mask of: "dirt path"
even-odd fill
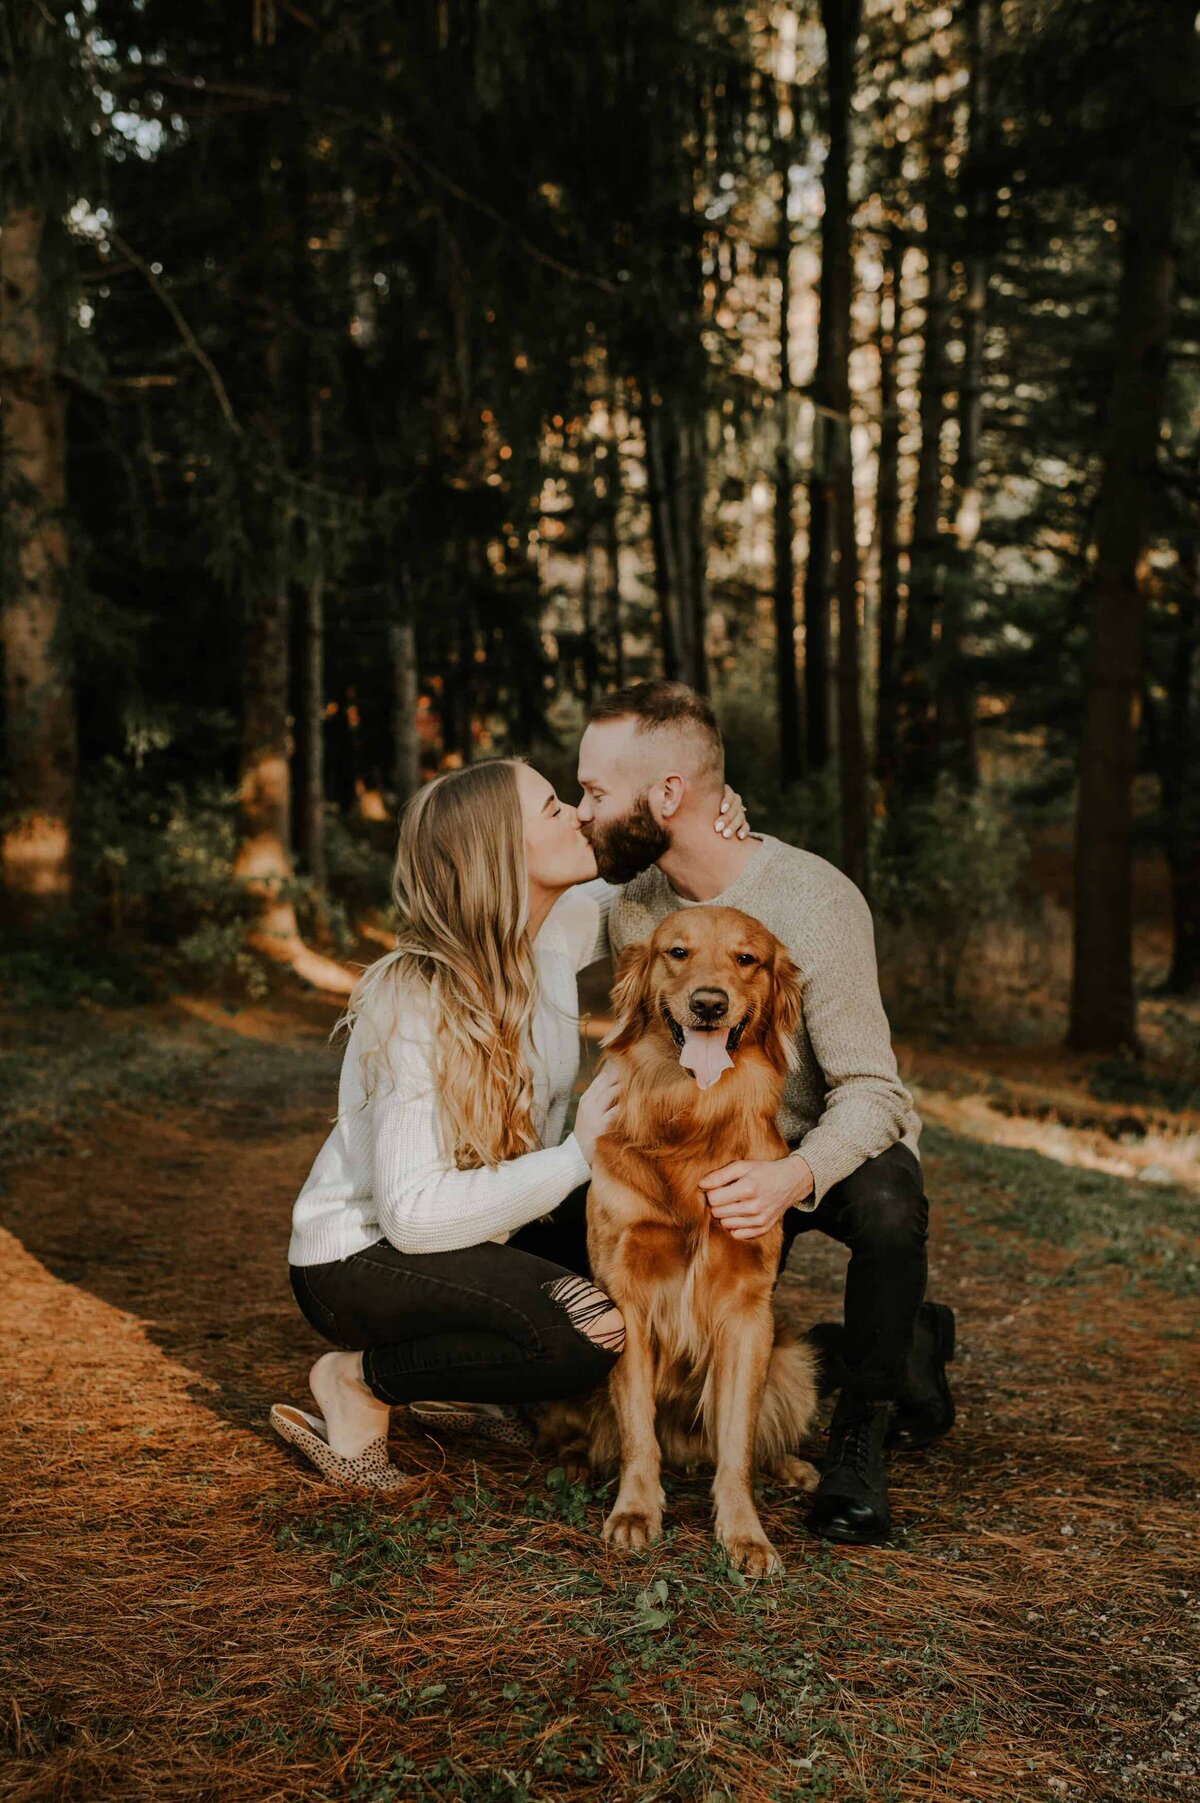
[[[563,1489],[519,1457],[438,1446],[396,1422],[395,1457],[414,1471],[411,1494],[377,1505],[347,1501],[309,1477],[264,1427],[272,1399],[297,1398],[316,1343],[291,1302],[285,1263],[289,1206],[332,1112],[336,1061],[321,1045],[328,1014],[318,1004],[250,1013],[160,1011],[150,1030],[96,1017],[27,1051],[47,1074],[68,1069],[76,1097],[9,1175],[0,1210],[0,1283],[9,1428],[1,1443],[6,1630],[0,1650],[0,1797],[7,1799],[354,1799],[733,1798],[1164,1799],[1184,1796],[1197,1781],[1197,1242],[1189,1198],[929,1130],[925,1164],[935,1207],[932,1290],[960,1311],[959,1427],[944,1445],[894,1464],[895,1544],[879,1551],[839,1551],[809,1540],[787,1492],[768,1491],[764,1516],[789,1565],[785,1581],[757,1587],[735,1580],[710,1553],[703,1485],[673,1487],[668,1540],[649,1558],[624,1565],[599,1546],[600,1498]],[[810,1236],[785,1298],[802,1321],[837,1308],[844,1254]],[[125,1060],[137,1106],[114,1106],[88,1086],[107,1059]]]

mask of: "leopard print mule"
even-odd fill
[[[276,1404],[270,1410],[270,1424],[281,1438],[298,1449],[328,1479],[346,1485],[383,1490],[397,1490],[409,1482],[409,1477],[392,1464],[388,1456],[386,1438],[382,1435],[371,1442],[359,1454],[352,1458],[337,1454],[328,1445],[325,1422],[322,1418],[290,1405]]]
[[[408,1405],[409,1416],[434,1436],[444,1432],[481,1437],[525,1450],[531,1449],[536,1438],[533,1429],[516,1408],[509,1405],[465,1404],[437,1401],[418,1401]]]

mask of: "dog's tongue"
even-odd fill
[[[716,1083],[726,1070],[734,1067],[727,1049],[729,1030],[700,1032],[685,1028],[680,1060],[682,1066],[692,1072],[700,1089],[704,1090]]]

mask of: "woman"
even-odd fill
[[[608,886],[595,881],[596,863],[574,813],[535,770],[515,760],[495,760],[444,775],[417,794],[402,816],[392,893],[402,922],[396,949],[365,972],[350,999],[337,1120],[294,1206],[289,1260],[293,1294],[310,1325],[336,1348],[316,1360],[309,1381],[320,1415],[276,1404],[271,1424],[329,1477],[389,1489],[404,1481],[386,1454],[388,1419],[392,1405],[466,1400],[504,1418],[512,1406],[589,1389],[609,1372],[623,1344],[623,1321],[610,1299],[588,1281],[578,1233],[555,1235],[536,1223],[570,1198],[567,1214],[579,1223],[596,1141],[611,1118],[617,1097],[614,1075],[603,1069],[580,1099],[573,1132],[561,1138],[579,1064],[576,972],[605,953]],[[741,830],[741,803],[727,791],[718,827]],[[537,1254],[548,1247],[570,1246],[576,1270]]]

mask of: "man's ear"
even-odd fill
[[[790,1068],[797,1056],[796,1037],[802,1019],[802,992],[799,969],[781,945],[776,952],[772,968],[772,986],[764,1037],[769,1056],[779,1069]]]
[[[628,1049],[637,1039],[649,1021],[649,1003],[647,993],[647,979],[652,959],[652,949],[650,940],[627,945],[620,955],[611,998],[614,1015],[614,1026],[601,1043],[605,1050],[619,1052]]]
[[[677,774],[672,774],[663,779],[661,810],[664,821],[671,818],[678,810],[682,803],[685,791],[685,783],[683,777]]]

